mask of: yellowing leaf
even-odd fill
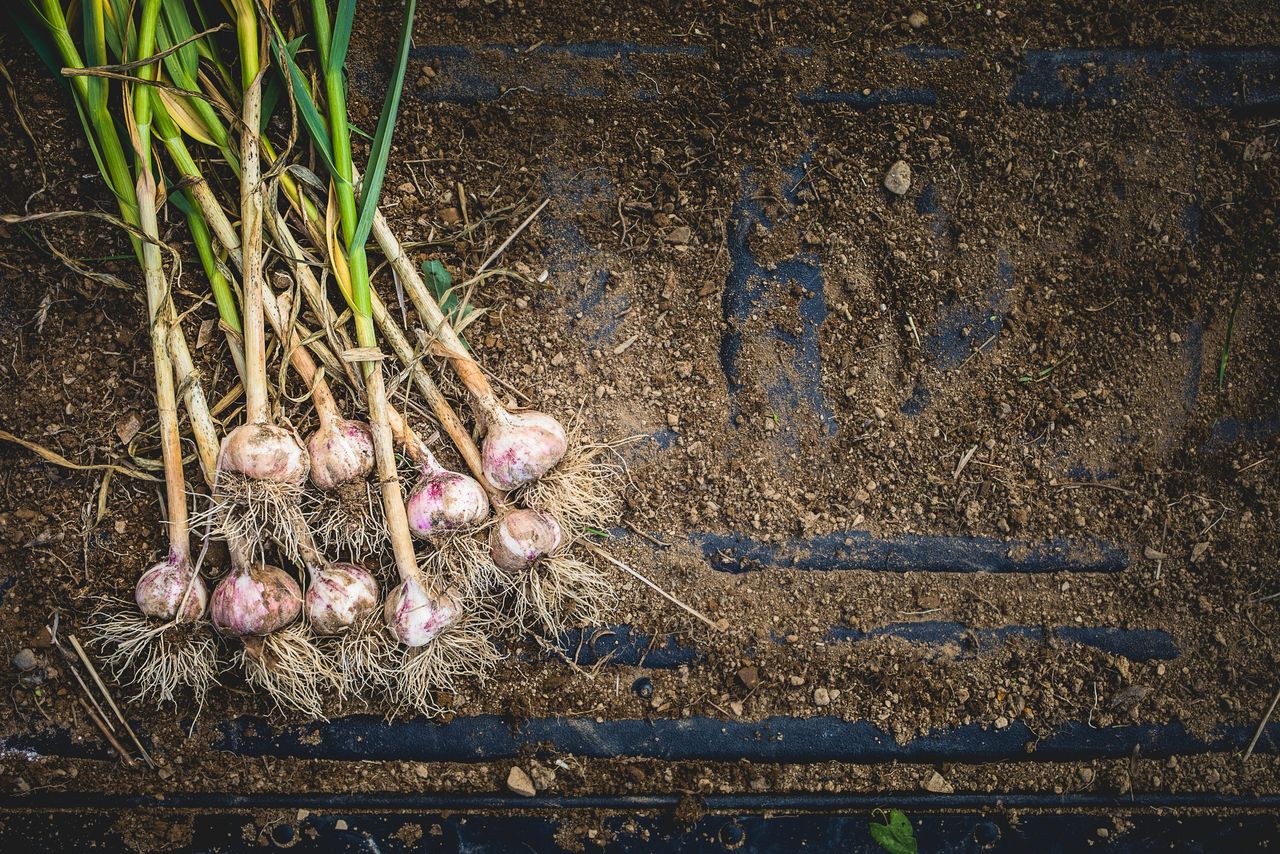
[[[186,98],[177,95],[170,91],[158,87],[152,90],[159,96],[171,118],[181,129],[186,134],[199,142],[212,146],[216,145],[212,132],[203,118],[191,108]]]

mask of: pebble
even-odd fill
[[[675,245],[687,245],[691,240],[692,236],[691,229],[687,226],[679,226],[672,229],[666,234],[665,239],[668,243]]]
[[[349,829],[349,825],[348,822],[342,819],[337,819],[334,824],[334,829],[337,831],[344,831]]]
[[[38,661],[32,649],[24,648],[17,652],[12,659],[12,664],[17,670],[25,672],[35,669],[38,665]]]
[[[737,680],[744,689],[749,692],[755,690],[759,683],[759,672],[757,667],[753,666],[748,666],[740,669],[736,675]]]
[[[1009,726],[1009,721],[1007,717],[1003,716],[998,716],[994,722],[995,729],[1000,730]]]
[[[933,793],[939,793],[950,794],[954,793],[954,787],[939,773],[935,771],[923,784],[924,789]]]
[[[825,687],[820,687],[815,690],[813,696],[814,703],[819,706],[826,706],[830,704],[831,700],[830,692]]]
[[[898,160],[886,172],[883,182],[886,189],[893,194],[901,196],[909,192],[911,181],[911,168],[904,160]]]
[[[802,676],[793,674],[789,678],[789,683],[794,687],[799,687],[805,685],[805,678]]]
[[[928,25],[929,19],[927,15],[922,11],[917,9],[912,11],[907,18],[908,25],[913,29],[918,30]]]
[[[537,791],[532,780],[528,774],[518,766],[513,766],[510,771],[506,780],[506,784],[509,790],[514,793],[526,797],[532,797],[536,795]]]

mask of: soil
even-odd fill
[[[578,417],[585,436],[628,443],[627,536],[613,549],[727,627],[707,631],[624,577],[617,622],[696,644],[706,660],[681,669],[599,668],[512,654],[492,681],[454,699],[455,714],[624,718],[835,716],[875,722],[903,741],[933,729],[1021,720],[1038,733],[1068,722],[1157,724],[1176,720],[1204,736],[1226,725],[1255,725],[1278,685],[1278,486],[1277,210],[1280,127],[1272,113],[1185,106],[1178,69],[1133,69],[1118,102],[1039,108],[1006,98],[1032,48],[1280,44],[1280,21],[1270,4],[1245,2],[1147,14],[1086,1],[1049,12],[1018,2],[998,10],[922,5],[929,22],[914,30],[901,9],[836,3],[649,4],[644,8],[472,1],[418,20],[416,43],[470,45],[494,78],[519,83],[500,98],[468,104],[429,97],[450,79],[447,61],[414,59],[383,205],[397,232],[456,272],[473,271],[544,197],[552,202],[498,261],[511,275],[486,279],[473,299],[489,311],[466,334],[525,404]],[[123,238],[97,220],[1,227],[0,427],[82,464],[153,465],[155,420],[138,276]],[[53,465],[12,443],[0,443],[0,584],[0,659],[32,646],[48,667],[38,687],[7,666],[0,736],[53,727],[96,742],[72,683],[38,635],[56,612],[64,629],[82,626],[97,596],[128,596],[137,573],[161,553],[158,494],[151,483]],[[918,790],[937,770],[956,791],[1280,792],[1275,757],[1212,756],[969,766],[766,765],[575,759],[530,773],[554,794]],[[231,678],[188,734],[171,711],[129,707],[170,773],[128,771],[111,762],[0,755],[0,787],[126,791],[422,791],[503,791],[509,765],[279,760],[255,766],[213,748],[217,722],[270,709]],[[937,534],[1030,544],[1060,538],[1118,544],[1130,565],[1116,573],[715,572],[688,533],[742,533],[805,557],[790,543],[857,529],[884,538]],[[9,212],[112,208],[68,103],[17,34],[4,32],[0,55],[14,82],[0,121],[0,208]],[[831,626],[863,629],[924,619],[972,626],[1114,626],[1168,631],[1180,652],[1171,662],[1135,661],[1078,644],[1011,641],[968,655],[890,638],[832,644]],[[372,126],[384,89],[395,11],[368,0],[352,44],[353,113]],[[549,48],[511,52],[492,48],[590,42],[685,46],[698,51],[586,63]],[[778,275],[767,297],[732,315],[724,292],[743,241],[763,270]],[[800,103],[794,92],[873,92],[904,87],[936,92],[936,103]],[[215,317],[191,252],[179,291],[193,332]],[[778,330],[817,337],[822,364],[813,377]],[[213,334],[198,353],[218,394],[231,387]],[[182,844],[182,830],[129,825],[140,847]],[[40,237],[62,253],[120,278],[115,286],[67,271]],[[897,159],[911,165],[911,186],[902,198],[884,190],[883,175]],[[742,333],[733,381],[722,370],[722,337]],[[959,52],[923,62],[900,50],[920,43]],[[807,319],[818,267],[826,316]],[[1086,92],[1106,68],[1087,68],[1066,89]],[[641,673],[653,679],[651,698],[626,690]],[[183,246],[183,228],[170,212],[170,239]],[[777,396],[780,376],[799,397]]]

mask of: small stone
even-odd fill
[[[755,690],[759,683],[759,672],[757,667],[753,666],[748,666],[740,669],[736,674],[736,678],[741,687],[748,692]]]
[[[744,712],[744,705],[741,701],[735,700],[729,703],[729,707],[734,716],[741,717]]]
[[[919,30],[928,25],[929,19],[927,15],[921,10],[914,10],[907,16],[907,22],[910,27],[915,30]]]
[[[1095,778],[1095,773],[1093,769],[1089,768],[1082,768],[1079,772],[1079,776],[1082,783],[1086,784],[1091,784]]]
[[[1008,727],[1010,722],[1006,716],[998,716],[994,722],[995,729],[1000,730]]]
[[[692,237],[691,229],[687,226],[679,226],[670,230],[664,237],[665,241],[674,245],[686,245],[691,241]]]
[[[39,663],[32,649],[24,648],[12,657],[12,664],[17,670],[25,672],[35,669]]]
[[[337,831],[343,831],[348,830],[349,826],[345,820],[341,819],[337,819],[334,824],[334,829]]]
[[[1209,548],[1209,542],[1200,542],[1193,544],[1190,555],[1190,561],[1194,564],[1199,562]]]
[[[820,687],[815,690],[813,696],[814,703],[820,707],[829,705],[831,701],[831,697],[829,692],[825,687]]]
[[[458,224],[462,219],[460,211],[456,208],[452,207],[448,207],[438,210],[437,215],[444,224],[450,226]]]
[[[432,770],[430,764],[424,762],[420,762],[414,764],[414,770],[417,777],[421,779],[430,779],[432,775]]]
[[[950,794],[954,793],[954,788],[939,772],[934,772],[923,784],[924,790],[934,793]]]
[[[507,778],[506,783],[509,790],[514,793],[524,797],[532,797],[536,795],[537,791],[532,780],[528,774],[518,766],[513,766],[510,771]]]
[[[805,685],[805,679],[803,676],[794,674],[789,677],[789,684],[794,687],[799,687]]]
[[[893,194],[900,196],[904,195],[909,191],[912,177],[910,165],[902,160],[898,160],[886,172],[883,182],[886,189]]]

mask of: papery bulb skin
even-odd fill
[[[527,568],[544,556],[554,551],[562,543],[562,532],[560,526],[552,516],[532,509],[520,509],[507,514],[492,527],[490,537],[490,552],[495,564],[504,570],[515,571]]]
[[[367,477],[374,467],[375,459],[372,431],[367,423],[355,420],[337,418],[328,420],[307,439],[307,450],[310,461],[310,477],[313,484],[321,490],[330,491],[346,483]]]
[[[234,570],[216,586],[211,598],[210,609],[215,627],[223,634],[233,636],[262,636],[281,629],[293,622],[301,612],[303,603],[301,591],[296,581],[287,573],[276,567],[258,564],[246,570]]]
[[[410,530],[416,537],[424,538],[477,525],[487,518],[489,511],[489,500],[482,486],[475,479],[463,474],[446,471],[439,471],[427,475],[414,489],[406,504],[406,508]]]
[[[309,456],[290,431],[272,424],[258,423],[240,425],[223,438],[218,460],[219,470],[237,473],[249,479],[299,485],[308,478]]]
[[[313,576],[305,598],[306,613],[314,630],[320,635],[335,635],[363,621],[378,605],[378,584],[373,575],[357,565],[335,562]]]
[[[203,617],[208,600],[208,591],[203,581],[186,561],[175,557],[170,558],[153,566],[141,575],[135,587],[135,601],[144,615],[157,620],[184,622],[193,622]],[[190,583],[189,595],[187,589]]]
[[[483,471],[486,478],[500,490],[509,491],[537,480],[558,463],[567,450],[568,441],[564,428],[556,419],[545,413],[530,410],[516,413],[501,413],[491,420],[483,445]]]
[[[463,615],[462,608],[456,597],[447,593],[441,596],[433,596],[419,581],[411,580],[402,583],[389,592],[384,605],[384,617],[387,625],[402,645],[409,647],[420,647],[432,641],[442,632],[460,620]]]

